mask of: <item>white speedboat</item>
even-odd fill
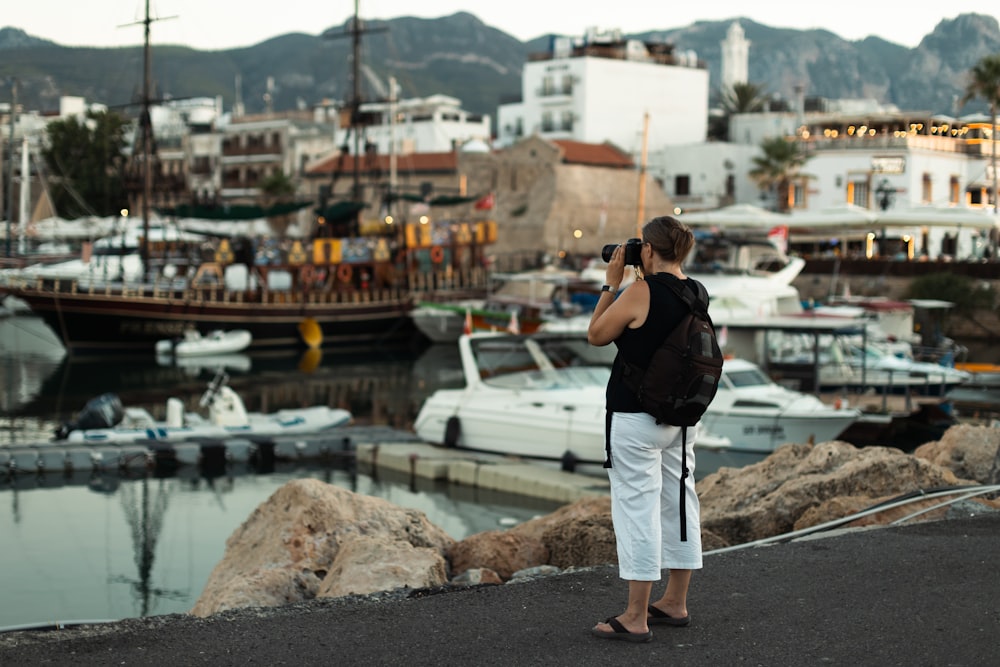
[[[211,356],[237,353],[247,348],[252,341],[252,334],[246,330],[214,330],[204,335],[194,329],[187,329],[181,338],[161,340],[156,343],[155,349],[157,356],[192,357]]]
[[[824,403],[814,396],[789,389],[776,384],[757,365],[742,359],[725,359],[718,393],[701,420],[709,430],[732,441],[732,449],[759,452],[770,452],[784,443],[822,442],[834,439],[862,416],[858,409],[832,406]]]
[[[354,419],[348,410],[323,406],[280,410],[267,414],[247,412],[242,399],[227,383],[227,375],[219,374],[209,384],[199,403],[200,407],[209,409],[207,417],[195,412],[185,412],[182,401],[176,397],[167,400],[165,421],[157,421],[146,409],[135,407],[124,407],[116,394],[104,394],[88,402],[75,421],[63,425],[56,434],[56,440],[69,443],[126,443],[140,441],[181,441],[196,438],[227,438],[243,436],[259,436],[268,437],[315,434],[348,424]]]
[[[524,336],[485,332],[461,336],[458,343],[466,386],[461,389],[440,389],[425,400],[414,424],[414,430],[424,440],[446,446],[531,459],[560,462],[563,469],[590,472],[601,470],[605,457],[605,394],[615,347],[593,347],[580,335],[537,334]],[[701,428],[694,446],[720,448],[729,446],[728,440],[710,434],[710,429]]]

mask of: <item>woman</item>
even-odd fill
[[[687,313],[687,307],[666,282],[679,279],[696,294],[695,281],[684,276],[681,266],[694,244],[693,234],[687,227],[669,215],[651,219],[642,229],[641,264],[644,278],[633,283],[614,299],[624,275],[624,246],[615,248],[606,271],[606,281],[588,328],[588,342],[599,347],[614,342],[618,350],[607,389],[608,461],[613,518],[621,578],[628,581],[628,604],[624,613],[597,624],[591,631],[596,637],[639,642],[651,640],[650,625],[684,626],[688,624],[687,595],[693,570],[702,568],[699,512],[700,508],[693,481],[694,455],[691,446],[687,447],[686,512],[689,539],[681,542],[679,525],[681,509],[677,489],[682,471],[682,428],[656,424],[655,418],[641,410],[634,394],[621,381],[624,360],[645,368],[657,347]],[[670,570],[665,592],[657,601],[650,603],[653,582],[659,580],[664,567]],[[688,443],[696,441],[697,426],[688,428]]]

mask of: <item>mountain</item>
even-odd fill
[[[640,39],[673,42],[680,50],[696,52],[709,69],[713,89],[721,78],[721,42],[732,22],[738,20],[750,41],[749,81],[762,87],[769,95],[790,100],[800,84],[808,97],[843,98],[872,98],[905,110],[949,114],[986,111],[985,103],[977,100],[958,110],[954,107],[963,94],[968,70],[985,55],[1000,52],[1000,26],[992,15],[966,14],[942,21],[912,50],[876,37],[851,42],[825,30],[798,30],[770,27],[742,17],[721,21],[700,21],[686,27],[630,35]],[[466,109],[495,117],[498,104],[521,98],[521,69],[531,54],[547,50],[549,36],[524,42],[487,25],[468,12],[432,19],[408,17],[364,22],[361,60],[365,67],[360,82],[365,99],[385,99],[389,76],[397,78],[403,98],[443,93],[460,99]],[[323,99],[346,99],[352,88],[350,21],[315,35],[288,33],[249,47],[219,51],[201,51],[181,46],[154,44],[152,66],[158,97],[221,96],[228,110],[235,99],[236,79],[241,76],[243,101],[249,113],[264,111],[269,78],[273,79],[272,102],[274,110],[304,108]],[[0,30],[0,100],[9,100],[9,77],[17,77],[19,99],[28,109],[56,110],[60,95],[76,95],[114,107],[136,102],[142,79],[142,48],[66,48],[8,27]]]

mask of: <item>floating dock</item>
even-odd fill
[[[237,474],[266,474],[291,465],[352,465],[373,477],[390,475],[404,481],[429,480],[564,503],[572,502],[582,497],[608,494],[608,478],[561,471],[556,464],[531,462],[437,446],[423,442],[411,432],[380,426],[348,426],[308,436],[246,437],[223,439],[196,439],[173,442],[146,440],[123,444],[91,444],[48,442],[0,447],[0,487],[50,486],[58,479],[75,479],[85,484],[94,475],[137,475],[180,476],[195,473],[206,478]]]

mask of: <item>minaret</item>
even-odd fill
[[[722,55],[721,76],[721,87],[722,91],[731,90],[735,84],[749,82],[748,70],[749,52],[750,41],[745,38],[745,32],[737,21],[728,28],[726,39],[721,44]]]
[[[238,118],[244,116],[245,110],[242,98],[242,79],[241,74],[237,73],[235,79],[235,94],[232,112],[232,118]]]

